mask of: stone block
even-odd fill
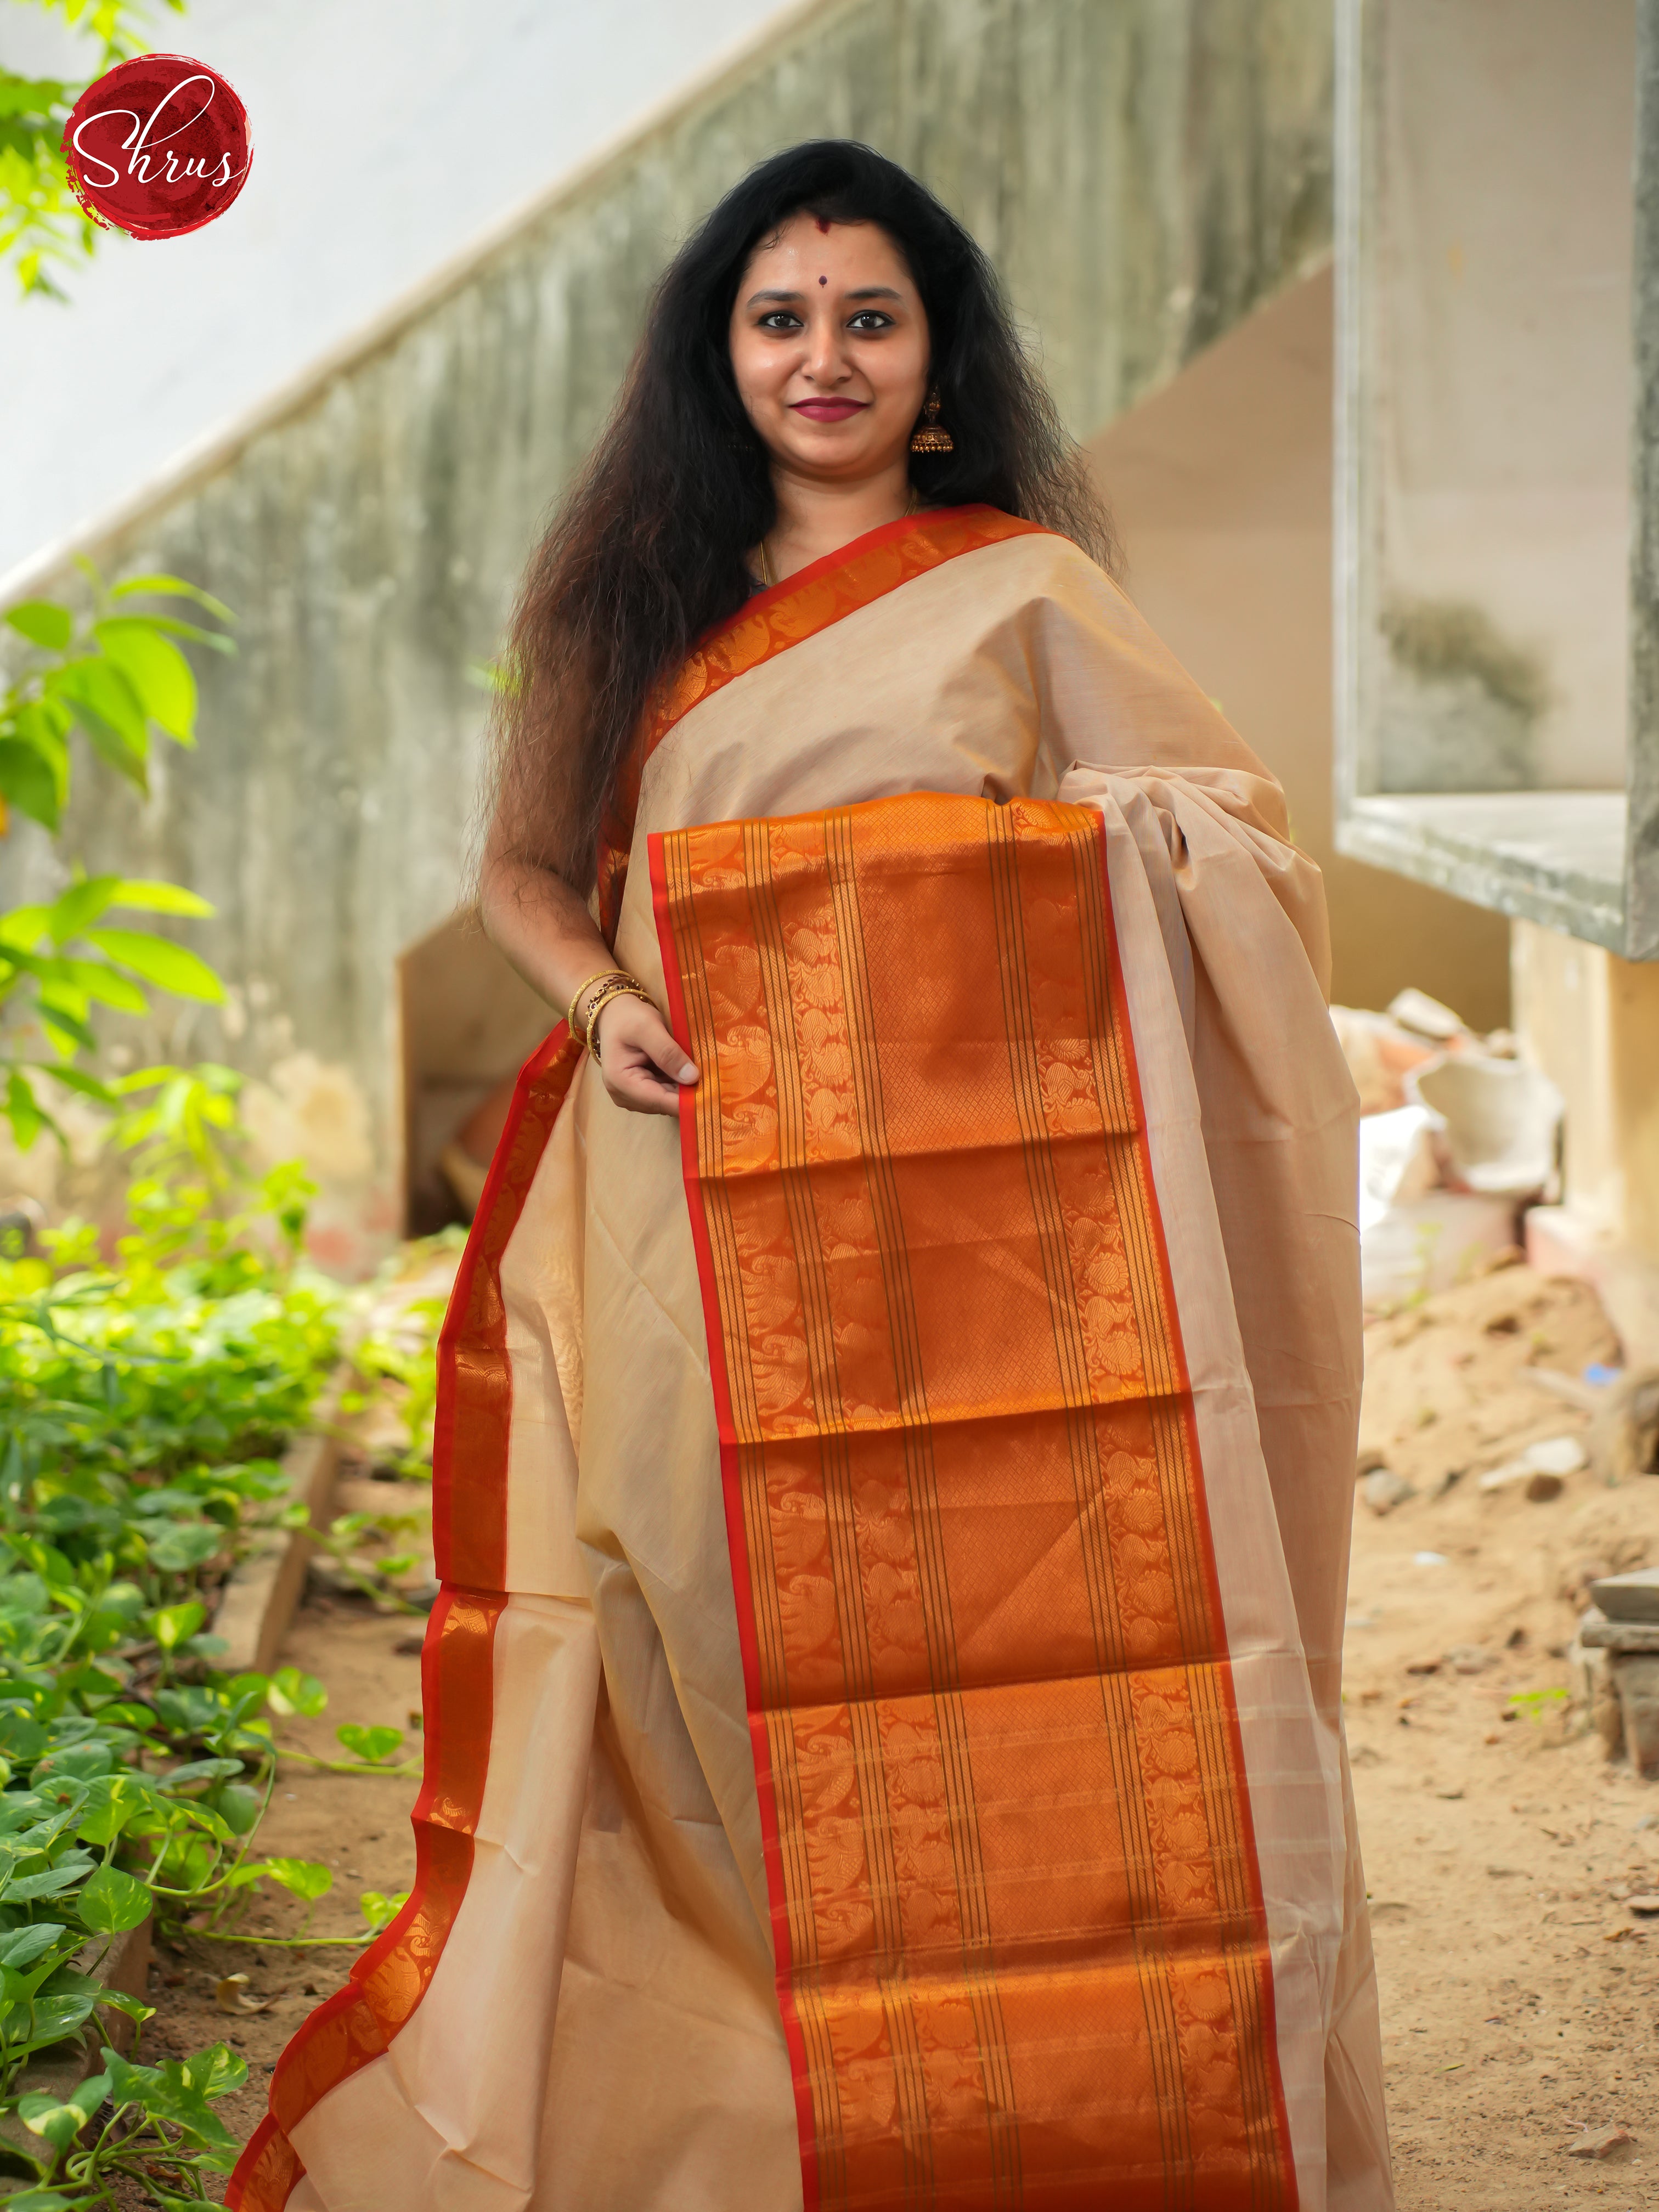
[[[1614,1663],[1614,1672],[1623,1717],[1625,1738],[1633,1770],[1645,1778],[1659,1777],[1659,1653],[1620,1655]]]
[[[1659,1568],[1644,1568],[1635,1571],[1600,1578],[1591,1584],[1590,1595],[1597,1608],[1611,1621],[1659,1624]]]

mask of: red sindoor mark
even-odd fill
[[[145,53],[118,64],[90,85],[76,103],[64,128],[63,149],[70,180],[78,198],[95,221],[142,240],[177,236],[201,228],[223,213],[241,190],[251,162],[252,143],[246,109],[228,81],[207,65],[177,53]]]

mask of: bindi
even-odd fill
[[[827,285],[827,276],[821,275],[818,280],[820,286],[823,287]]]
[[[831,227],[830,219],[820,216],[815,218],[818,230],[821,234],[827,235]]]

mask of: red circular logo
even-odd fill
[[[118,64],[87,88],[76,103],[65,126],[62,150],[76,197],[95,220],[140,239],[171,238],[198,228],[223,213],[241,190],[251,161],[252,144],[245,106],[225,79],[204,64],[178,54],[147,53]]]

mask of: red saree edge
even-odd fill
[[[456,1468],[459,1354],[471,1336],[473,1356],[507,1380],[499,1265],[580,1058],[566,1024],[561,1023],[525,1064],[487,1178],[440,1336],[434,1456],[434,1538],[442,1513],[447,1553],[456,1488],[473,1482],[486,1491],[479,1560],[495,1568],[484,1588],[447,1577],[428,1620],[421,1657],[426,1729],[422,1787],[410,1815],[416,1846],[416,1872],[409,1899],[392,1922],[355,1961],[348,1984],[311,2014],[286,2047],[271,2077],[269,2113],[244,2148],[226,2189],[227,2212],[281,2212],[306,2170],[287,2133],[333,2089],[384,2052],[423,1998],[470,1881],[473,1834],[482,1806],[493,1712],[493,1654],[495,1628],[504,1607],[506,1425],[484,1438],[491,1463]],[[405,1970],[395,1976],[401,1998],[389,2022],[369,1993],[383,1966],[414,1969],[412,2002]],[[317,2080],[295,2081],[313,2046],[323,2061]],[[409,1956],[408,1937],[418,1929],[422,1939]]]
[[[727,1383],[716,1283],[696,1157],[695,1118],[690,1097],[683,1091],[678,1104],[683,1173],[710,1355],[710,1370],[720,1450],[721,1481],[774,1938],[775,1984],[791,2069],[802,2169],[803,2212],[817,2212],[820,2197],[817,2139],[805,2042],[793,1997],[787,1901],[781,1875],[780,1828],[768,1741],[761,1710],[758,1649],[738,1463],[735,1425]],[[649,874],[672,1034],[690,1055],[690,1032],[670,917],[662,836],[647,837]]]
[[[1091,807],[1103,884],[1108,951],[1109,988],[1123,1012],[1121,1035],[1126,1076],[1133,1103],[1152,1201],[1147,1212],[1182,1394],[1183,1419],[1192,1464],[1199,1472],[1192,1498],[1202,1535],[1201,1560],[1214,1619],[1225,1623],[1196,1415],[1159,1195],[1152,1172],[1146,1109],[1133,1023],[1116,926],[1104,816]],[[1218,1667],[1231,1747],[1240,1783],[1237,1795],[1246,1873],[1260,1957],[1263,2040],[1272,2090],[1275,2128],[1285,2155],[1282,2178],[1286,2194],[1285,2212],[1297,2212],[1300,2201],[1288,2112],[1278,2051],[1276,1997],[1267,1920],[1231,1657]]]
[[[528,1188],[580,1060],[581,1050],[562,1020],[521,1068],[453,1288],[437,1348],[437,1390],[433,1458],[433,1530],[435,1558],[441,1577],[472,1589],[500,1589],[505,1571],[506,1427],[511,1400],[499,1281],[499,1261],[522,1211]],[[461,1355],[470,1349],[478,1354],[478,1364],[495,1382],[493,1424],[482,1405],[473,1407],[488,1464],[471,1469],[458,1464],[459,1414],[468,1395]],[[483,1493],[470,1501],[488,1510],[469,1516],[469,1526],[458,1536],[453,1510],[457,1486],[466,1486],[470,1474]]]
[[[279,2212],[306,2170],[273,2117],[267,2114],[248,2142],[228,2186],[225,2202],[231,2212]]]

